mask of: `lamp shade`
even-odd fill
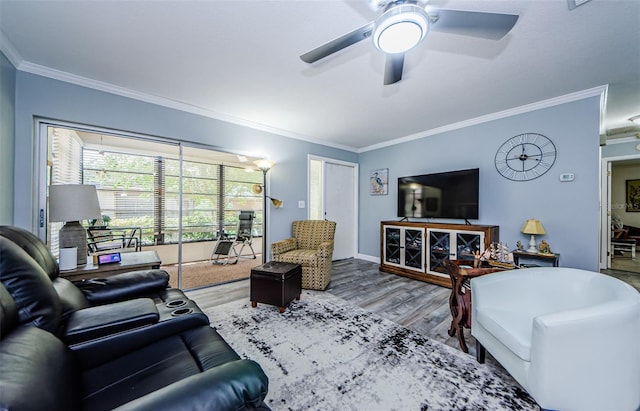
[[[263,189],[262,185],[258,184],[254,184],[252,187],[252,192],[255,194],[262,194],[263,190]]]
[[[99,219],[101,216],[101,211],[95,185],[69,184],[63,185],[53,185],[49,187],[49,221],[56,222],[77,221],[91,219]]]
[[[273,161],[265,159],[262,159],[254,161],[254,164],[261,170],[266,173],[275,163]]]
[[[535,219],[528,219],[525,223],[521,230],[521,232],[525,234],[536,235],[541,235],[546,233],[540,221]]]
[[[267,196],[271,201],[274,207],[277,208],[281,208],[283,205],[283,201],[278,199],[277,199]]]

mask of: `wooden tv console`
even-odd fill
[[[474,252],[478,251],[482,253],[493,242],[499,242],[499,226],[486,225],[449,224],[441,223],[397,221],[382,221],[380,226],[381,234],[380,254],[381,258],[380,270],[387,272],[451,288],[451,283],[444,262],[447,258],[451,260],[467,260],[473,265]]]

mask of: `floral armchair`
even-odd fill
[[[325,290],[331,279],[332,259],[336,222],[324,220],[303,220],[292,222],[292,229],[293,237],[291,238],[272,243],[271,248],[273,261],[301,264],[302,269],[302,288],[320,290]]]

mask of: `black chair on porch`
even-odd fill
[[[256,258],[255,250],[252,248],[253,232],[253,222],[256,214],[253,210],[248,211],[240,211],[235,236],[230,236],[223,231],[218,237],[211,255],[210,260],[213,264],[236,264],[240,258]],[[244,248],[248,246],[251,251],[251,256],[243,256]]]

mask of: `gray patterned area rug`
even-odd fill
[[[260,304],[253,309],[248,301],[236,301],[207,310],[212,325],[242,357],[255,360],[262,366],[269,378],[269,392],[266,403],[275,410],[538,410],[537,405],[519,385],[503,370],[489,364],[478,364],[473,357],[393,323],[330,294],[304,290],[300,301],[293,301],[282,315],[276,307]]]

